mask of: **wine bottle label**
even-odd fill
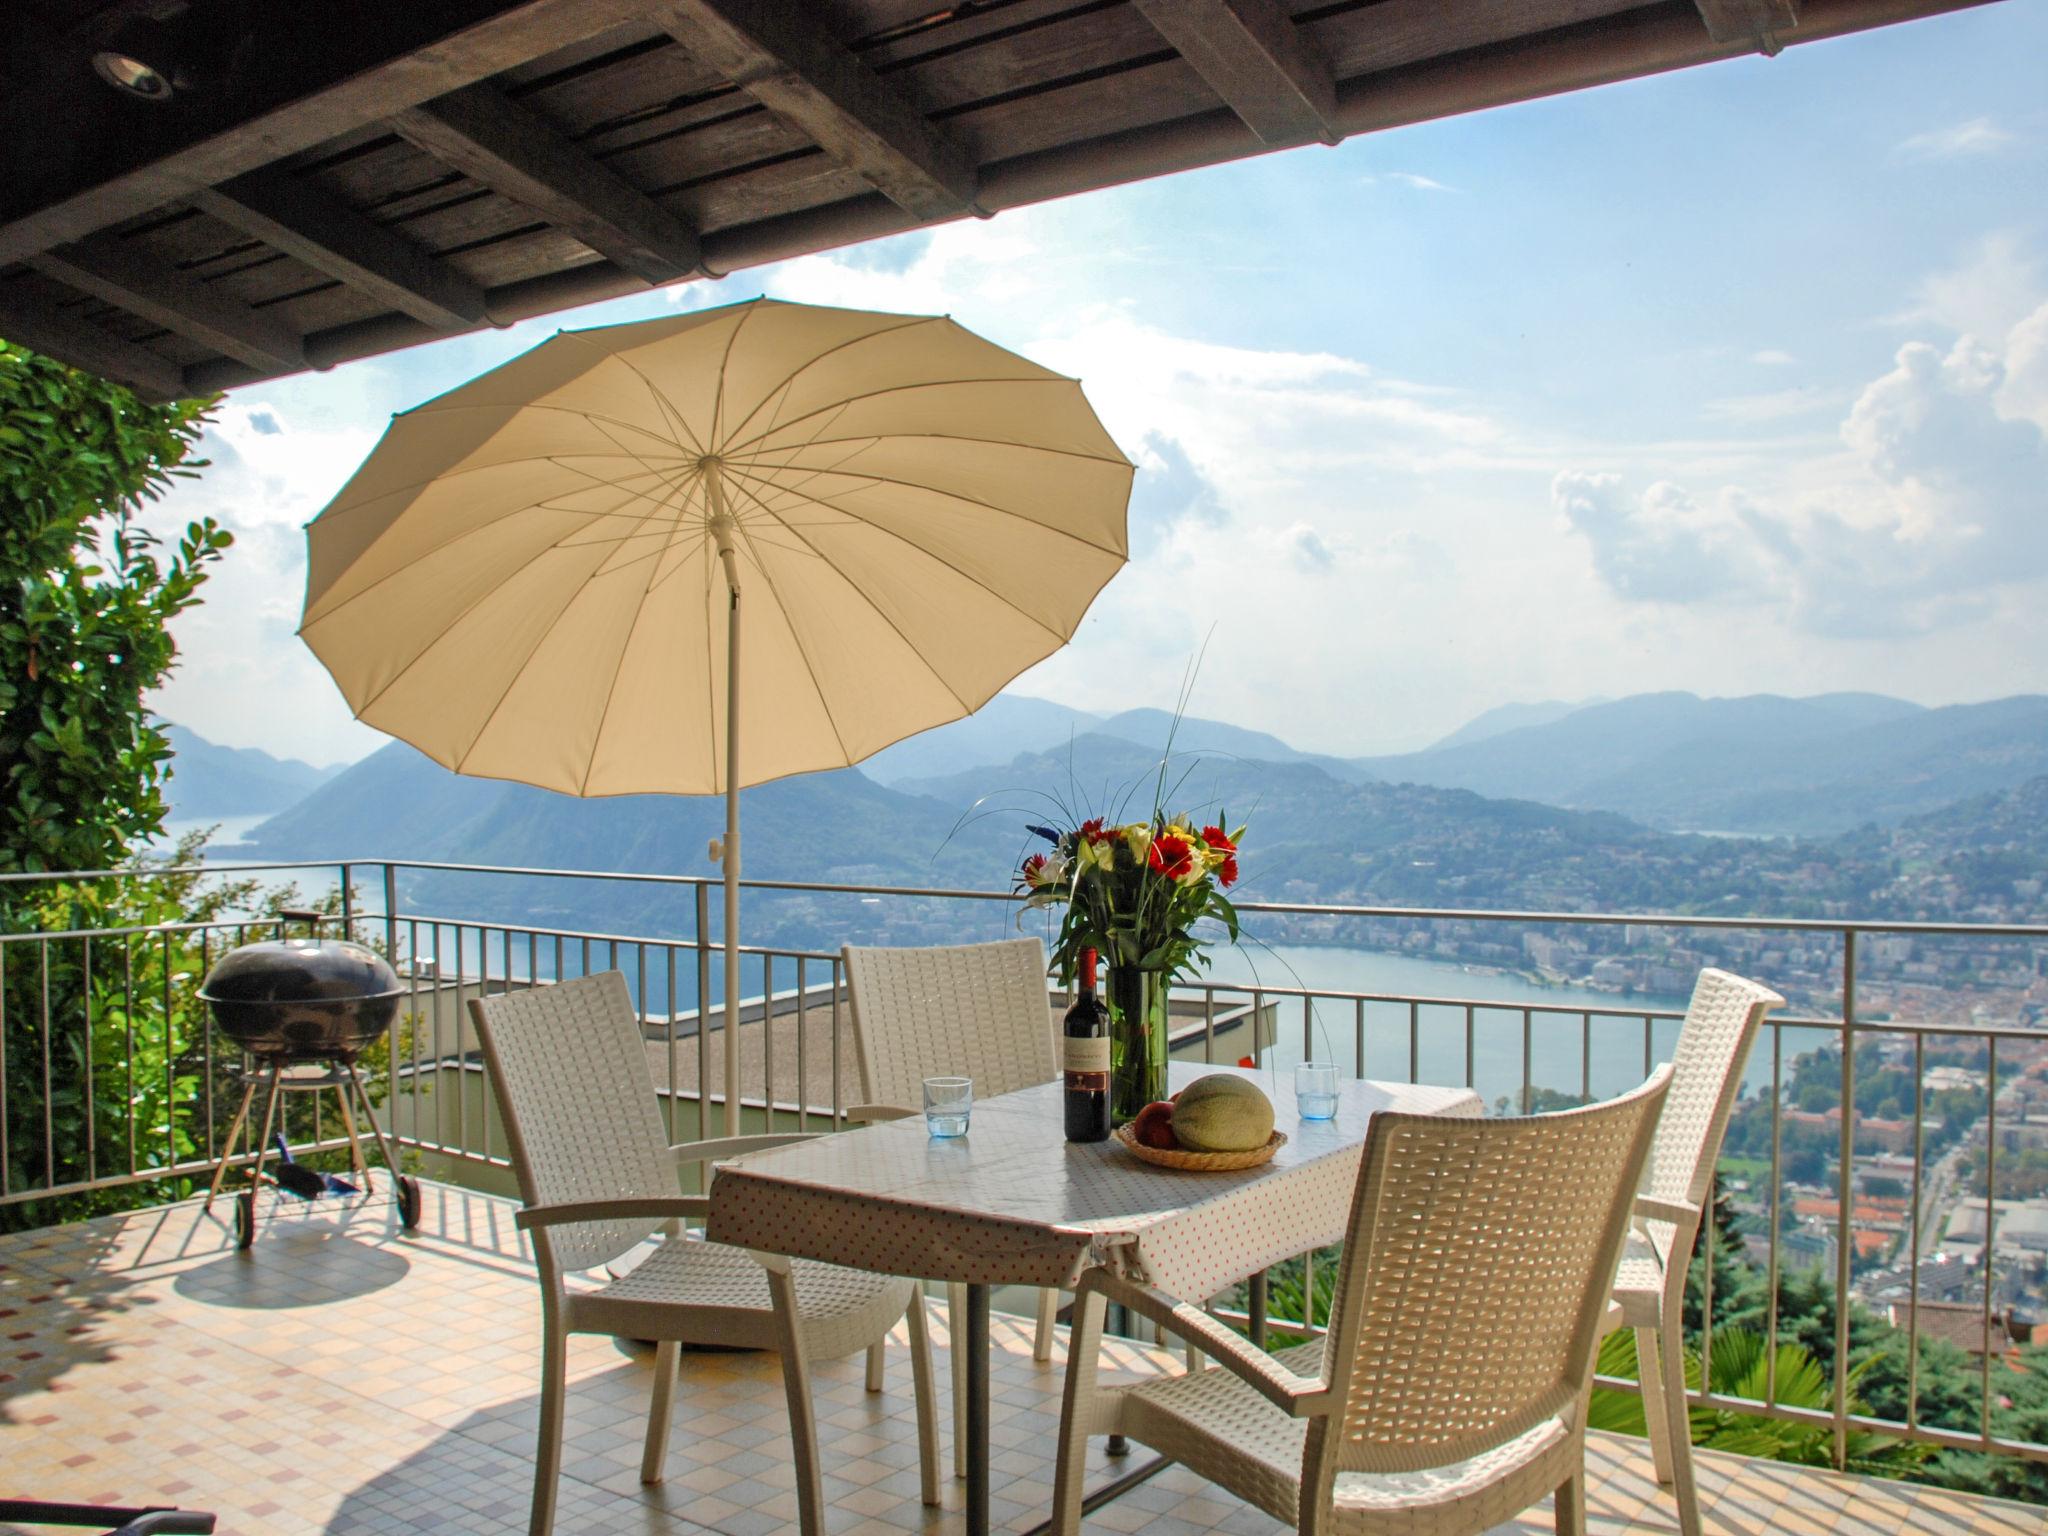
[[[1068,1074],[1085,1073],[1089,1074],[1109,1073],[1111,1065],[1109,1039],[1104,1035],[1089,1037],[1063,1037],[1063,1070]]]

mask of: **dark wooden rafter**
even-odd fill
[[[816,9],[797,0],[669,0],[652,16],[694,57],[726,77],[920,221],[976,212],[978,177],[969,154],[891,82],[878,75],[818,24]]]
[[[26,292],[23,282],[0,285],[0,336],[129,388],[148,401],[166,401],[186,393],[182,369],[161,355],[129,341]]]
[[[1339,142],[1335,80],[1328,62],[1276,0],[1133,0],[1136,7],[1263,143],[1277,146],[1319,141],[1330,145]]]
[[[1694,0],[1710,36],[1717,42],[1753,43],[1766,54],[1776,54],[1798,25],[1799,0]]]
[[[489,84],[479,84],[395,114],[389,121],[397,133],[438,159],[530,209],[649,284],[660,286],[703,270],[697,232],[572,143],[546,121]]]
[[[0,266],[48,250],[379,121],[392,113],[519,66],[568,44],[631,22],[648,8],[643,0],[468,0],[362,0],[346,28],[315,27],[281,10],[282,39],[291,55],[252,98],[228,109],[205,104],[151,118],[148,132],[139,132],[129,104],[86,96],[70,70],[54,73],[47,98],[24,91],[0,122],[6,143],[27,146],[39,133],[61,132],[68,152],[62,156],[19,155],[0,191]]]
[[[30,264],[49,277],[256,368],[272,372],[296,371],[308,365],[301,339],[277,321],[119,239],[101,235],[36,256]]]
[[[484,293],[478,286],[412,242],[360,214],[303,179],[277,170],[250,174],[195,194],[193,204],[209,215],[426,324],[455,330],[487,321]]]

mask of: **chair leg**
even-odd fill
[[[1586,1536],[1586,1502],[1583,1445],[1574,1464],[1573,1475],[1554,1491],[1554,1528],[1557,1536]]]
[[[1701,1523],[1693,1461],[1681,1331],[1677,1319],[1667,1315],[1668,1326],[1660,1343],[1663,1393],[1670,1469],[1682,1536],[1701,1536]]]
[[[566,1329],[553,1304],[544,1304],[541,1383],[530,1536],[552,1536],[561,1460],[566,1376]]]
[[[673,1340],[662,1340],[657,1345],[650,1410],[640,1478],[642,1484],[655,1485],[663,1481],[670,1430],[673,1390],[679,1367],[679,1343]]]
[[[870,1393],[879,1393],[885,1389],[885,1341],[878,1340],[868,1348],[866,1354],[865,1377],[865,1390]]]
[[[1671,1449],[1672,1438],[1667,1417],[1667,1406],[1662,1369],[1659,1331],[1654,1329],[1638,1328],[1634,1332],[1637,1355],[1637,1374],[1656,1478],[1660,1485],[1670,1485],[1673,1479]]]
[[[953,1413],[954,1476],[963,1480],[967,1475],[966,1452],[966,1373],[965,1332],[966,1288],[964,1284],[949,1283],[947,1289],[947,1317]]]
[[[802,1536],[824,1536],[823,1495],[815,1414],[793,1278],[787,1265],[766,1269],[773,1302],[790,1423],[799,1508],[799,1526]]]
[[[929,1325],[922,1283],[917,1282],[906,1314],[912,1360],[914,1395],[918,1435],[921,1502],[928,1507],[936,1507],[940,1502],[939,1444],[935,1380],[931,1354]]]
[[[1093,1413],[1096,1376],[1105,1301],[1100,1292],[1084,1287],[1077,1295],[1071,1314],[1068,1361],[1065,1374],[1049,1536],[1078,1536],[1082,1512],[1089,1432]]]
[[[1059,1292],[1052,1288],[1044,1288],[1038,1291],[1033,1353],[1034,1362],[1045,1362],[1051,1359],[1059,1296]]]

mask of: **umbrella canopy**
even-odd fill
[[[1074,382],[979,338],[950,320],[757,301],[652,321],[558,335],[484,376],[396,418],[362,468],[309,526],[309,582],[301,632],[360,718],[462,774],[514,780],[577,795],[726,793],[728,1127],[737,1126],[737,788],[796,773],[848,766],[903,737],[973,712],[1019,673],[1063,644],[1126,555],[1126,510],[1133,472]]]

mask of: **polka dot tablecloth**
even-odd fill
[[[1181,1297],[1198,1298],[1291,1256],[1341,1239],[1369,1119],[1380,1109],[1477,1117],[1482,1103],[1470,1089],[1355,1081],[1342,1084],[1337,1115],[1330,1121],[1301,1120],[1287,1075],[1240,1071],[1268,1092],[1288,1142],[1267,1165],[1238,1172],[1184,1172],[1143,1164],[1115,1143],[1072,1145],[1062,1135],[1060,1084],[1049,1083],[975,1104],[966,1137],[933,1139],[918,1116],[768,1151],[721,1165],[713,1178],[706,1235],[712,1241],[891,1274],[965,1283],[1071,1287],[1085,1268],[1104,1264]],[[1175,1063],[1169,1069],[1172,1089],[1220,1069]]]

